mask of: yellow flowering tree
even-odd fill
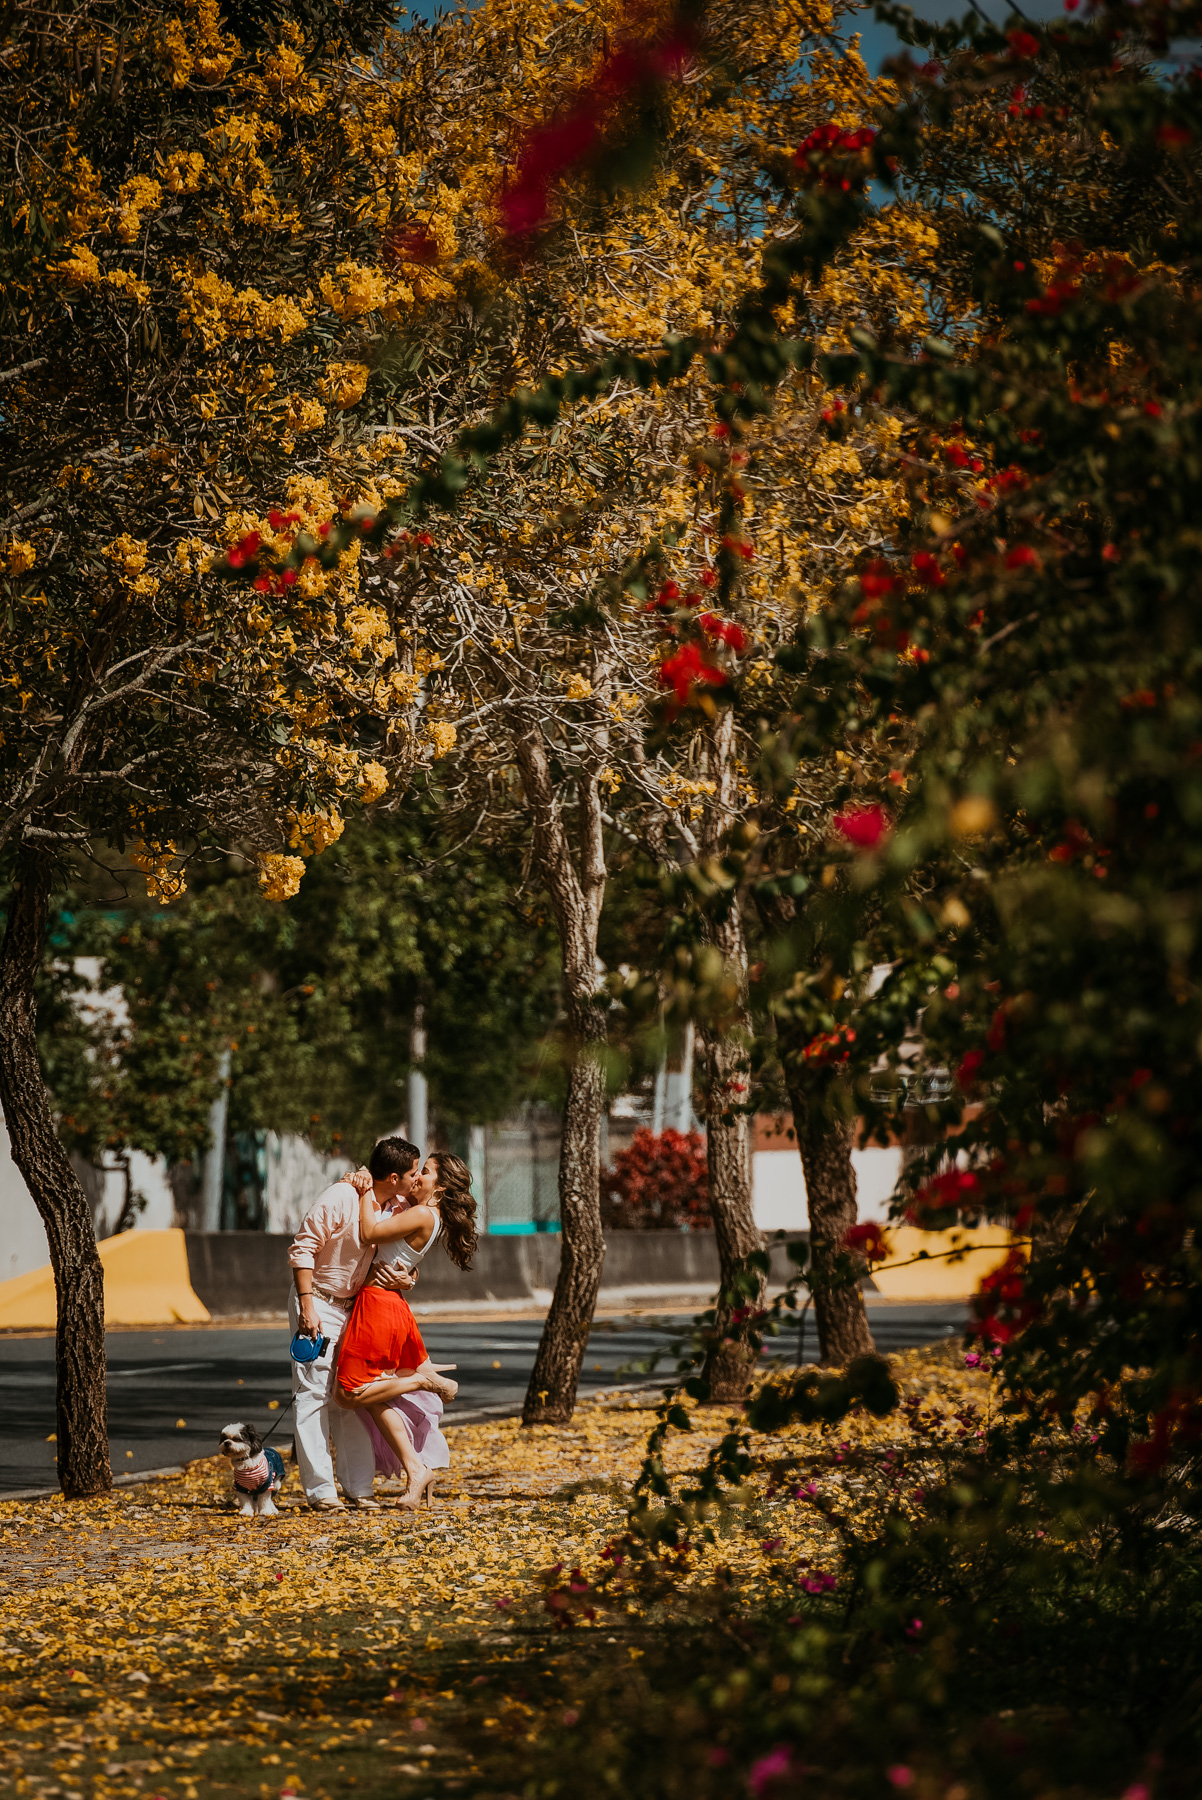
[[[603,1255],[596,1178],[603,1099],[596,951],[608,832],[633,830],[664,856],[676,799],[696,774],[696,746],[646,753],[643,740],[673,657],[644,574],[672,546],[700,581],[744,528],[721,524],[734,466],[714,462],[712,377],[695,350],[722,343],[776,229],[791,231],[776,172],[832,116],[850,125],[863,117],[871,89],[862,61],[833,38],[834,13],[821,4],[713,6],[677,17],[495,1],[387,43],[370,103],[373,142],[393,134],[423,174],[407,216],[383,226],[377,256],[338,266],[329,295],[360,331],[360,357],[332,360],[316,392],[350,399],[343,431],[322,449],[339,505],[331,544],[353,546],[355,517],[372,512],[370,586],[423,690],[421,745],[458,761],[460,793],[527,810],[532,870],[552,898],[563,954],[570,1079],[559,1187],[565,1241],[561,1279],[527,1400],[528,1419],[568,1416]],[[893,427],[857,428],[848,444],[821,430],[822,408],[838,403],[812,378],[798,376],[762,446],[765,542],[744,603],[757,643],[788,635],[828,552],[878,542],[895,495]],[[869,228],[843,265],[792,310],[839,343],[855,325],[890,320],[903,339],[924,319],[923,227],[900,216]],[[711,1190],[725,1262],[733,1269],[756,1243],[738,1035],[717,1026],[710,1037]],[[719,806],[704,806],[703,842],[711,857],[738,818],[745,747],[723,722]],[[610,379],[590,378],[576,406],[542,405],[534,384],[621,344]],[[521,438],[482,482],[456,458],[464,446],[493,455],[515,431],[470,430],[496,404]],[[647,70],[657,158],[633,181],[640,83]],[[557,179],[554,142],[565,132],[598,136],[594,151]],[[398,321],[388,285],[398,262],[421,283],[417,309]],[[746,955],[736,914],[732,942],[715,946],[738,994],[746,992]],[[458,502],[453,517],[419,529],[423,504]],[[407,489],[405,455],[417,450],[426,467]],[[662,367],[650,381],[646,359],[659,351]]]
[[[362,580],[358,545],[347,546],[332,565],[242,590],[208,575],[214,559],[232,550],[235,562],[322,530],[339,505],[344,417],[364,393],[359,319],[370,306],[399,322],[438,284],[423,265],[379,264],[379,243],[395,211],[407,220],[416,168],[390,131],[372,124],[378,82],[363,49],[378,41],[385,8],[312,7],[302,27],[286,8],[222,11],[210,0],[145,9],[114,2],[7,16],[0,103],[8,160],[0,345],[7,479],[0,557],[6,627],[0,645],[0,775],[6,799],[0,845],[10,892],[0,970],[0,1091],[14,1155],[46,1225],[58,1290],[60,1480],[70,1495],[107,1487],[102,1278],[86,1202],[59,1142],[36,1051],[34,1001],[50,889],[93,843],[116,850],[164,905],[184,891],[189,861],[234,847],[258,857],[263,892],[281,901],[295,892],[306,862],[338,837],[347,807],[376,802],[425,749],[413,728],[413,662]],[[403,446],[389,438],[367,447],[363,466],[390,471]],[[426,214],[434,236],[447,228],[437,205]]]

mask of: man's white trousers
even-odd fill
[[[375,1468],[373,1444],[358,1413],[339,1406],[332,1398],[333,1364],[337,1343],[348,1321],[347,1313],[317,1295],[313,1296],[323,1334],[330,1342],[324,1357],[310,1363],[293,1363],[293,1380],[296,1456],[303,1489],[309,1500],[337,1498],[330,1438],[337,1457],[338,1476],[345,1494],[356,1498],[372,1494]],[[299,1301],[294,1288],[289,1301],[290,1330],[294,1335],[300,1328]]]

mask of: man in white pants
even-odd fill
[[[355,1295],[370,1271],[375,1248],[359,1240],[359,1194],[349,1181],[339,1181],[320,1194],[293,1240],[288,1257],[294,1277],[289,1310],[291,1330],[327,1337],[329,1346],[320,1360],[293,1364],[296,1455],[303,1488],[310,1506],[321,1511],[344,1510],[336,1489],[330,1437],[337,1456],[339,1478],[348,1504],[359,1509],[378,1509],[372,1496],[375,1472],[374,1447],[359,1413],[330,1403],[334,1355]],[[373,1150],[370,1166],[376,1200],[389,1212],[406,1198],[420,1163],[420,1152],[403,1138],[382,1139]],[[416,1278],[396,1264],[380,1277],[389,1287],[411,1288]]]

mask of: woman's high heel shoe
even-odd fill
[[[437,1470],[427,1468],[424,1477],[417,1483],[411,1482],[405,1495],[398,1503],[398,1509],[416,1512],[419,1506],[424,1502],[428,1507],[431,1503],[431,1496],[437,1480]]]

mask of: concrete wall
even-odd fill
[[[756,1225],[763,1231],[808,1229],[808,1206],[800,1156],[796,1147],[756,1148],[753,1158],[753,1201]],[[872,1146],[851,1152],[857,1183],[858,1218],[862,1221],[875,1220],[883,1223],[888,1219],[889,1203],[901,1171],[902,1152],[897,1146]]]
[[[196,1294],[214,1316],[282,1311],[286,1305],[291,1273],[286,1256],[291,1239],[282,1233],[186,1233],[190,1277]],[[473,1268],[465,1273],[437,1252],[423,1265],[413,1303],[548,1300],[559,1268],[559,1235],[540,1233],[523,1236],[482,1237]],[[603,1276],[603,1290],[682,1284],[715,1287],[718,1276],[717,1248],[712,1232],[627,1232],[609,1233]],[[788,1267],[783,1245],[773,1247],[773,1277],[783,1281]]]

